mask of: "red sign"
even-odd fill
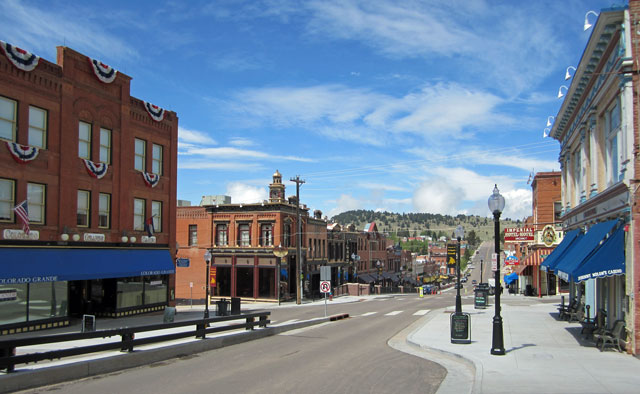
[[[216,267],[211,267],[210,270],[210,286],[212,287],[216,287],[216,279],[217,271]]]
[[[534,237],[535,233],[534,228],[530,227],[531,228],[505,228],[505,236],[504,238],[505,242],[534,242]]]

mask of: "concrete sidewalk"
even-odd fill
[[[449,372],[438,393],[631,393],[640,392],[640,359],[607,347],[602,353],[580,334],[581,324],[557,320],[557,303],[541,302],[533,297],[511,296],[503,295],[501,299],[502,307],[504,346],[507,353],[503,356],[491,355],[493,324],[495,306],[491,305],[486,309],[476,309],[471,305],[463,305],[463,311],[471,314],[471,344],[452,344],[450,338],[450,313],[455,311],[454,307],[432,311],[422,326],[407,337],[407,341],[424,349],[432,360],[444,365]]]

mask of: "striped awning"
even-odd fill
[[[522,261],[521,265],[528,266],[539,266],[546,257],[550,255],[554,248],[539,248],[534,250],[527,256]]]

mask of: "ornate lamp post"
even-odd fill
[[[288,254],[288,249],[283,247],[282,247],[281,243],[278,247],[274,247],[273,252],[274,254],[277,258],[277,290],[278,305],[280,305],[280,282],[281,264],[281,260],[282,258],[287,256]]]
[[[461,298],[460,291],[461,284],[460,279],[461,272],[460,246],[461,240],[464,236],[464,231],[463,227],[459,225],[456,229],[454,233],[457,239],[458,244],[457,245],[457,270],[456,268],[457,274],[457,281],[456,290],[457,288],[456,297],[456,314],[462,314]]]
[[[210,264],[212,256],[209,250],[207,250],[204,255],[204,257],[206,264],[206,272],[205,283],[206,295],[205,304],[204,319],[209,318],[209,313],[210,291],[210,277],[209,279],[210,271]]]
[[[493,193],[488,200],[488,204],[489,210],[494,214],[495,244],[495,250],[497,261],[497,268],[495,272],[495,314],[493,320],[493,333],[491,354],[496,355],[505,355],[503,335],[503,322],[500,313],[501,308],[500,303],[500,291],[501,287],[500,278],[500,226],[499,219],[505,205],[505,198],[500,194],[496,184],[494,188]]]

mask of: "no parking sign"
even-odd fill
[[[329,281],[321,281],[320,284],[320,289],[321,293],[330,293],[331,287],[331,282]]]

